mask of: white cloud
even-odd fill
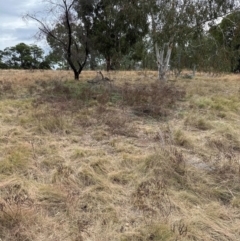
[[[40,9],[44,6],[41,0],[11,0],[3,1],[1,0],[0,7],[0,50],[3,50],[4,48],[14,46],[19,43],[23,42],[27,44],[36,44],[46,49],[46,43],[40,42],[38,43],[34,36],[38,30],[38,26],[33,21],[25,22],[22,18],[23,15],[27,13],[34,13]]]

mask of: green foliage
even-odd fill
[[[60,69],[73,69],[75,79],[79,79],[82,69],[87,66],[91,68],[103,67],[103,61],[107,70],[114,69],[133,69],[137,63],[139,67],[154,69],[156,65],[153,48],[156,42],[162,50],[168,45],[170,51],[165,67],[169,65],[169,59],[172,53],[171,65],[179,75],[183,68],[196,68],[206,71],[220,70],[224,71],[237,70],[239,65],[239,48],[239,21],[238,12],[229,15],[237,6],[237,1],[204,0],[200,1],[151,0],[147,1],[141,0],[136,1],[118,0],[92,0],[88,1],[84,0],[69,2],[63,1],[49,1],[50,8],[60,17],[53,22],[46,17],[46,21],[42,21],[34,15],[28,15],[29,18],[34,20],[41,25],[41,30],[52,50],[48,59],[58,64]],[[226,36],[225,40],[212,27],[210,33],[206,33],[206,22],[211,24],[219,17],[226,16],[220,26]],[[15,56],[11,66],[17,67]],[[228,22],[237,23],[232,25]],[[212,41],[215,35],[216,40]]]
[[[5,68],[27,69],[38,69],[36,68],[45,69],[50,69],[50,62],[48,58],[43,56],[44,52],[41,48],[36,45],[30,45],[30,46],[24,43],[20,43],[15,46],[5,48],[4,50],[0,52],[0,68],[6,69]]]
[[[25,171],[29,162],[30,150],[22,146],[18,146],[20,147],[15,148],[7,153],[7,154],[3,160],[1,160],[0,165],[0,173],[3,173],[9,175],[13,173],[21,172]]]
[[[92,45],[92,50],[96,50],[99,54],[104,56],[108,71],[111,68],[119,68],[119,60],[123,56],[129,54],[130,50],[134,49],[140,39],[144,37],[148,29],[146,12],[143,11],[142,1],[119,1],[115,0],[114,2],[107,0],[101,0],[99,1],[92,1],[88,3],[84,1],[79,1],[77,8],[79,19],[83,18],[83,22],[88,26],[90,26],[90,36]]]
[[[66,24],[63,19],[63,21],[59,22],[55,27],[47,36],[47,41],[50,46],[52,50],[49,55],[49,57],[54,63],[59,64],[61,70],[62,69],[69,69],[71,66],[67,56],[68,56],[68,48],[67,46],[63,46],[63,43],[67,43],[69,41],[68,37],[69,37],[66,33]],[[75,43],[71,45],[71,57],[70,57],[72,64],[74,68],[78,69],[79,65],[79,62],[84,62],[86,56],[85,55],[85,40],[86,36],[82,37],[81,36],[86,34],[84,28],[79,25],[75,23],[71,23],[70,28],[71,28],[72,42]]]
[[[171,61],[171,65],[179,74],[183,68],[190,68],[195,69],[196,65],[200,69],[207,71],[212,71],[212,68],[217,69],[219,65],[225,70],[229,70],[225,63],[225,58],[224,54],[218,55],[218,49],[212,39],[207,36],[205,32],[206,27],[206,23],[216,20],[219,16],[223,16],[232,11],[237,1],[220,1],[214,0],[192,1],[188,0],[184,1],[169,1],[165,0],[161,1],[153,1],[151,3],[149,12],[151,17],[152,27],[152,34],[153,42],[159,44],[161,52],[165,45],[166,46],[170,44],[170,51],[173,51],[173,57]],[[224,61],[224,65],[220,63]]]
[[[209,31],[210,35],[213,37],[218,48],[218,52],[224,57],[222,58],[221,58],[223,63],[228,66],[230,71],[236,72],[236,71],[240,72],[240,12],[238,11],[224,17],[222,21],[217,25],[212,26]]]

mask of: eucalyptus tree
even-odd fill
[[[100,55],[104,56],[106,63],[106,69],[110,70],[115,64],[115,68],[119,64],[119,60],[125,55],[129,55],[130,51],[134,51],[134,47],[139,41],[139,40],[145,36],[148,30],[147,17],[147,13],[143,9],[144,4],[147,4],[142,0],[135,1],[123,0],[79,0],[76,8],[79,16],[84,16],[82,20],[85,26],[88,26],[90,35],[90,51],[94,51]]]
[[[166,74],[168,70],[173,47],[185,46],[188,44],[192,36],[195,36],[203,32],[206,27],[206,23],[214,21],[219,17],[222,17],[238,8],[239,0],[149,0],[148,9],[151,21],[151,34],[156,54],[158,69],[159,79],[166,82]]]
[[[62,56],[67,62],[70,67],[74,73],[75,80],[79,80],[79,76],[85,65],[88,57],[89,56],[88,29],[78,17],[75,7],[79,0],[45,0],[45,10],[41,13],[30,13],[25,15],[25,19],[34,21],[38,24],[39,28],[39,37],[46,37],[50,45],[55,53],[58,52],[62,54]]]
[[[239,72],[240,70],[240,11],[236,11],[236,12],[230,14],[226,16],[222,19],[220,23],[211,26],[209,30],[209,36],[213,39],[215,43],[218,48],[218,55],[222,55],[224,57],[221,59],[226,61],[222,61],[223,65],[217,66],[221,69],[230,71],[235,72]]]
[[[34,44],[32,45],[30,45],[30,51],[32,59],[32,65],[31,63],[32,67],[31,65],[32,68],[36,68],[36,69],[41,67],[45,61],[46,62],[47,62],[44,56],[44,53],[43,49]],[[47,67],[47,65],[44,66]],[[48,68],[50,68],[49,66]]]
[[[44,66],[44,68],[50,68],[50,63],[44,55],[44,51],[39,47],[36,45],[28,45],[24,43],[20,43],[15,46],[5,48],[1,53],[2,64],[2,68],[9,68],[30,69],[34,69],[41,68],[41,66]]]
[[[4,59],[4,51],[0,50],[0,69],[7,69],[8,67],[9,66],[5,63],[4,62],[3,57]]]

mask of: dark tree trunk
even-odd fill
[[[73,34],[74,30],[73,31],[73,26],[78,25],[77,21],[73,23],[73,16],[76,16],[77,12],[75,8],[76,0],[66,1],[68,0],[53,0],[49,1],[49,6],[53,11],[52,13],[55,17],[55,14],[59,16],[59,20],[56,19],[55,23],[62,22],[64,23],[64,28],[59,33],[57,25],[53,24],[53,27],[47,20],[42,22],[42,18],[38,18],[34,15],[26,15],[26,18],[29,18],[37,22],[40,26],[39,28],[40,32],[48,38],[50,38],[53,40],[54,46],[61,46],[65,58],[68,64],[74,73],[74,79],[78,81],[82,70],[86,64],[87,59],[89,54],[88,37],[88,33],[90,29],[86,25],[83,29],[83,34],[80,34],[78,37]],[[82,43],[84,41],[85,43],[83,47],[79,48],[78,43]],[[62,36],[66,36],[66,40],[62,41]],[[81,52],[83,48],[85,53]],[[56,6],[56,8],[53,7]],[[81,58],[78,57],[81,56]],[[83,59],[83,61],[80,60]]]
[[[107,72],[109,72],[111,68],[111,64],[110,57],[107,57],[106,60],[106,68]]]
[[[79,75],[81,74],[77,71],[74,71],[74,78],[77,82],[79,79]]]

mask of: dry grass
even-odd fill
[[[32,71],[0,71],[0,152],[0,240],[28,240],[111,241],[180,240],[211,241],[240,241],[240,190],[239,186],[240,174],[240,77],[236,75],[226,75],[213,78],[200,73],[195,79],[186,79],[170,80],[168,85],[160,86],[156,83],[157,73],[148,71],[136,72],[119,72],[103,73],[113,82],[96,85],[86,82],[96,77],[96,72],[83,72],[78,83],[72,81],[72,73],[67,71]]]

